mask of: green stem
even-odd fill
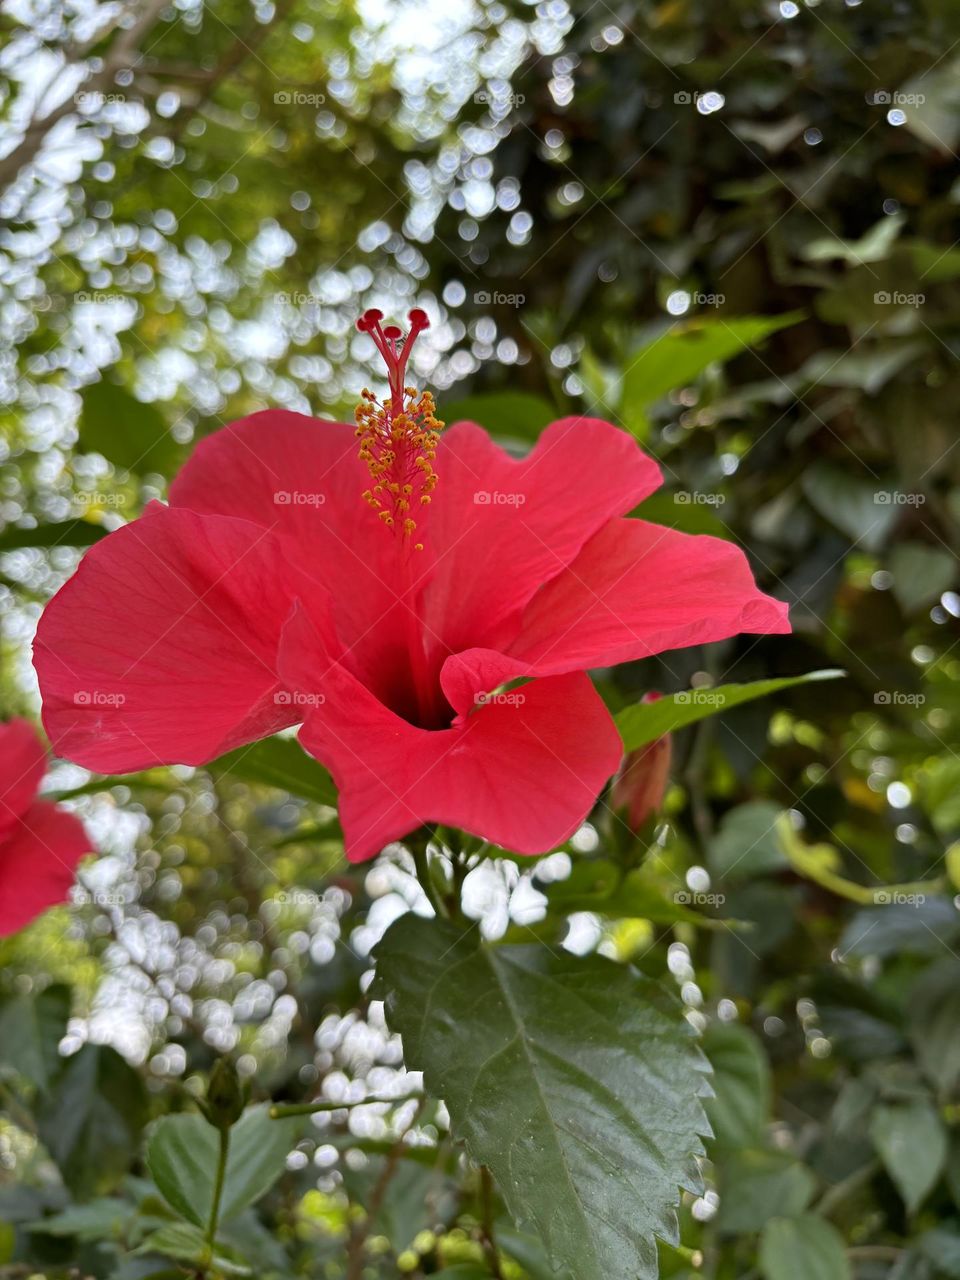
[[[356,1106],[378,1103],[400,1104],[415,1098],[420,1099],[423,1095],[418,1092],[400,1096],[385,1098],[366,1098],[356,1102],[340,1102],[326,1101],[298,1104],[275,1104],[270,1109],[270,1118],[275,1119],[343,1110]]]
[[[219,1157],[210,1217],[206,1235],[206,1243],[212,1255],[219,1219],[220,1209],[224,1186],[229,1147],[229,1127],[221,1127],[219,1131],[220,1137]]]
[[[408,842],[413,854],[417,878],[438,918],[445,918],[447,913],[437,893],[430,876],[427,851],[427,845],[431,837],[429,831],[415,836]]]

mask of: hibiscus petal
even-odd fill
[[[80,821],[73,815],[46,801],[35,801],[0,842],[0,936],[5,936],[20,929],[47,908],[65,900],[73,879],[76,866],[81,857],[90,851],[90,842]]]
[[[75,573],[42,614],[33,651],[44,702],[44,724],[57,753],[100,772],[130,771],[167,763],[203,764],[226,750],[264,736],[300,719],[299,710],[286,702],[277,676],[276,659],[280,634],[300,585],[274,537],[252,523],[157,506],[146,516],[118,530],[89,550]]]
[[[627,512],[661,484],[659,469],[626,432],[601,420],[570,416],[548,425],[532,451],[523,459],[512,458],[475,424],[462,422],[442,433],[435,464],[439,480],[429,511],[429,538],[435,561],[425,595],[425,621],[432,632],[442,636],[450,653],[478,643],[499,647],[504,634],[500,625],[522,608],[542,585],[569,565],[589,538],[612,517]]]
[[[382,693],[403,679],[398,669],[396,635],[406,615],[397,569],[397,538],[385,529],[361,497],[371,484],[369,472],[359,458],[355,427],[282,410],[265,410],[229,425],[201,441],[169,489],[171,505],[201,513],[240,517],[269,529],[282,541],[286,558],[327,587],[336,604],[336,624],[353,669]]]
[[[26,719],[15,719],[0,726],[0,840],[26,810],[36,795],[46,769],[46,750],[35,728]]]
[[[619,763],[623,746],[609,713],[586,675],[574,674],[530,683],[503,700],[480,706],[446,730],[422,730],[395,715],[340,665],[315,660],[320,645],[303,610],[297,610],[284,634],[280,663],[287,682],[311,694],[317,707],[306,719],[299,735],[303,746],[329,769],[340,791],[339,808],[348,859],[356,863],[373,857],[388,843],[431,821],[452,825],[520,853],[533,854],[553,849],[577,829]]]
[[[472,703],[476,694],[521,676],[546,675],[618,664],[679,648],[716,641],[739,633],[766,634],[790,632],[787,605],[762,593],[757,587],[744,553],[731,543],[705,535],[693,536],[643,521],[618,519],[610,522],[594,536],[568,568],[543,587],[525,611],[519,633],[505,653],[474,647],[446,660],[440,677],[447,700],[460,712]]]

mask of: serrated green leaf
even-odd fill
[[[631,705],[617,713],[616,720],[626,751],[634,750],[669,732],[675,731],[704,719],[787,688],[808,683],[836,679],[846,675],[841,669],[823,669],[800,676],[776,678],[741,684],[733,683],[706,689],[689,690],[667,695],[655,701]]]
[[[147,1166],[160,1191],[175,1210],[197,1227],[206,1227],[210,1218],[219,1152],[218,1131],[197,1113],[162,1117],[151,1126],[146,1149]],[[268,1105],[249,1108],[230,1130],[230,1144],[219,1217],[220,1222],[227,1221],[264,1195],[284,1171],[286,1157],[294,1143],[300,1125],[297,1119],[270,1120]]]
[[[766,1280],[850,1280],[851,1274],[845,1251],[844,1241],[838,1230],[829,1222],[813,1214],[807,1214],[796,1217],[771,1219],[766,1225],[761,1236],[759,1251],[760,1268]]]
[[[555,1264],[568,1266],[580,1280],[654,1280],[657,1274],[656,1236],[676,1242],[677,1187],[699,1187],[695,1156],[702,1151],[704,1060],[675,1001],[657,984],[598,956],[576,957],[535,945],[486,947],[449,924],[405,915],[390,928],[377,950],[376,995],[386,1001],[388,1020],[402,1034],[407,1067],[424,1071],[427,1089],[447,1102],[454,1131],[476,1161],[489,1167],[516,1223],[536,1228]]]

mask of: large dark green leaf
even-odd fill
[[[579,958],[535,945],[487,947],[448,924],[405,915],[391,927],[377,950],[376,994],[386,1000],[389,1023],[402,1033],[407,1067],[424,1071],[427,1089],[447,1102],[454,1130],[474,1159],[490,1168],[517,1225],[531,1224],[542,1237],[555,1264],[568,1266],[580,1280],[652,1280],[657,1274],[656,1236],[676,1242],[677,1187],[698,1188],[700,1136],[707,1130],[702,1104],[705,1063],[675,1002],[659,985],[598,956]]]
[[[163,1117],[151,1126],[146,1152],[147,1165],[159,1189],[174,1209],[197,1226],[206,1226],[209,1221],[219,1153],[219,1133],[201,1115],[191,1113]],[[297,1119],[271,1120],[268,1106],[257,1106],[247,1110],[230,1132],[230,1144],[219,1219],[226,1221],[260,1198],[284,1171],[286,1157],[294,1144],[300,1123]]]
[[[562,415],[550,403],[535,395],[524,392],[490,392],[467,397],[458,401],[442,403],[441,418],[449,424],[464,420],[477,422],[496,435],[531,440],[535,440],[545,426]]]
[[[209,766],[211,770],[227,773],[243,780],[277,787],[309,800],[331,806],[337,804],[337,793],[329,773],[293,739],[271,738],[230,752],[220,757]]]
[[[65,1034],[71,1003],[70,989],[64,985],[52,985],[36,996],[14,996],[0,1002],[0,1074],[5,1066],[35,1083],[40,1089],[45,1089],[62,1065],[57,1046]]]
[[[799,676],[768,679],[744,684],[731,683],[710,688],[684,691],[668,695],[652,702],[635,704],[620,711],[615,718],[627,751],[637,749],[663,735],[748,702],[797,685],[839,678],[846,673],[838,669],[824,669]]]
[[[622,415],[631,430],[643,437],[648,429],[646,410],[670,391],[688,385],[712,364],[726,361],[757,345],[777,330],[795,323],[801,318],[799,312],[785,315],[690,320],[676,324],[637,352],[629,359],[623,378]]]
[[[154,405],[139,401],[123,387],[108,381],[101,381],[85,388],[82,394],[82,406],[79,424],[79,448],[87,452],[96,452],[121,469],[140,473],[157,472],[166,475],[174,470],[181,456],[181,447],[170,433],[163,415]]]
[[[59,1168],[66,1183],[78,1197],[109,1189],[128,1168],[135,1154],[147,1113],[146,1095],[140,1076],[112,1048],[88,1044],[68,1060],[49,1097],[37,1113],[39,1134]]]

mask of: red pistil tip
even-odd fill
[[[379,309],[371,308],[366,311],[356,322],[357,329],[362,332],[367,332],[373,329],[383,317],[383,313]]]

